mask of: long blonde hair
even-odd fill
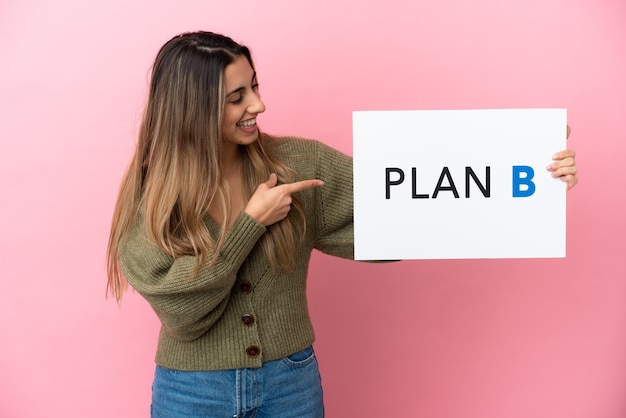
[[[221,248],[230,219],[230,193],[222,178],[221,162],[222,142],[221,122],[225,99],[223,77],[224,69],[241,55],[245,56],[254,70],[250,49],[235,42],[229,37],[209,32],[192,32],[174,37],[161,48],[153,65],[148,99],[139,132],[135,153],[122,181],[113,216],[107,254],[108,293],[120,301],[128,285],[120,267],[119,254],[127,234],[142,213],[148,237],[153,244],[172,256],[195,255],[198,259],[196,274],[202,262],[215,262]],[[299,199],[294,195],[293,209],[286,219],[269,227],[261,240],[261,244],[273,268],[291,268],[298,241],[304,232],[304,217]],[[259,134],[259,139],[252,144],[240,148],[243,164],[246,200],[250,197],[258,185],[275,172],[281,182],[293,181],[294,172],[271,154],[271,136]],[[214,204],[227,214],[222,221],[220,236],[213,238],[202,219]]]

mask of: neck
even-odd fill
[[[222,169],[224,174],[227,175],[230,173],[239,171],[242,162],[239,147],[238,145],[224,142],[222,152]]]
[[[243,178],[243,161],[240,153],[239,146],[231,144],[225,145],[222,151],[222,166],[221,168],[224,184],[227,190],[229,200],[226,204],[226,209],[229,213],[224,213],[220,204],[215,204],[209,208],[209,213],[214,220],[220,224],[229,218],[231,224],[237,216],[239,212],[243,210],[245,205]]]

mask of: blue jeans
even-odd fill
[[[286,418],[320,418],[324,417],[323,397],[318,364],[312,346],[288,357],[264,363],[261,368],[212,371],[177,371],[157,366],[153,383],[151,413],[152,418]]]

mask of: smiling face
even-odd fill
[[[241,55],[225,68],[224,72],[225,98],[225,104],[222,122],[222,137],[226,144],[249,145],[258,139],[257,115],[265,111],[265,104],[260,100],[259,88],[255,72],[246,57]]]

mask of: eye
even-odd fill
[[[240,104],[242,102],[243,98],[244,97],[240,96],[239,97],[235,99],[230,102],[232,104]]]
[[[253,91],[257,91],[259,88],[259,83],[257,82],[258,83],[253,83],[251,87]]]

